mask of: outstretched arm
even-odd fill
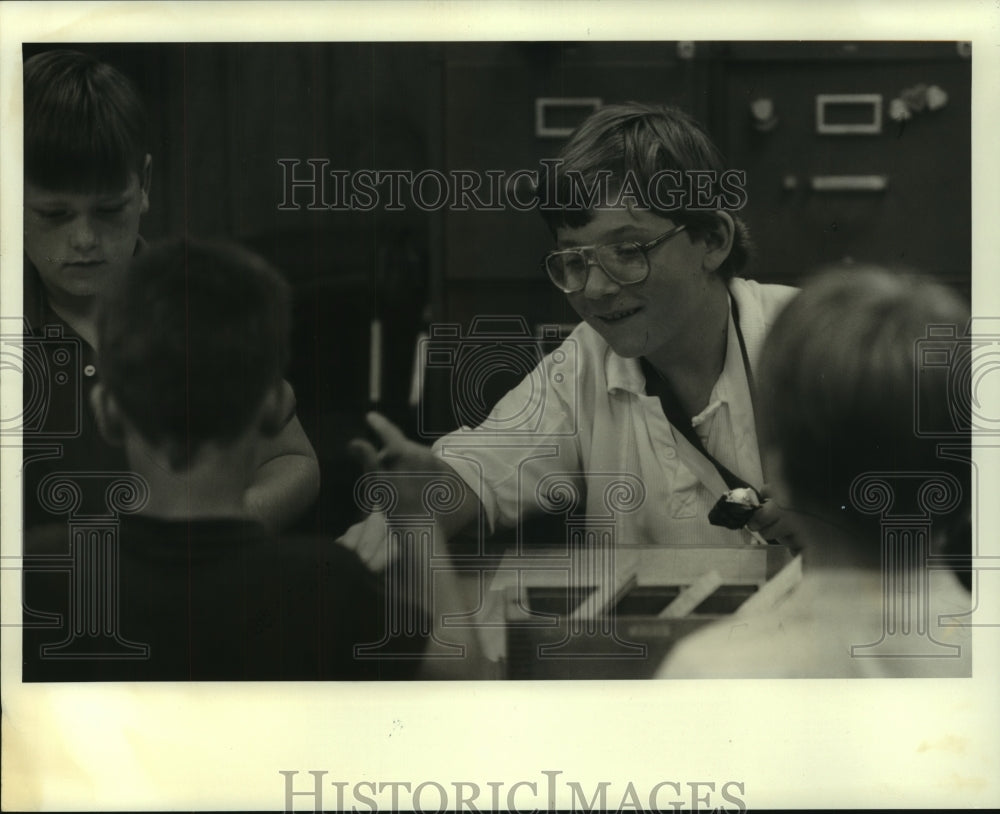
[[[277,434],[272,436],[261,435],[255,451],[255,470],[250,484],[244,494],[244,505],[248,512],[269,528],[276,531],[286,528],[301,516],[315,500],[319,492],[320,474],[317,456],[297,417],[293,414]],[[286,381],[283,385],[285,395],[294,411],[294,396]]]
[[[365,419],[376,434],[382,447],[378,449],[369,441],[357,439],[350,443],[349,451],[360,462],[364,472],[406,473],[413,476],[394,482],[399,498],[397,509],[400,513],[422,515],[427,511],[423,501],[424,487],[436,477],[443,474],[454,476],[452,468],[435,455],[430,448],[409,440],[400,429],[378,413],[370,413]],[[356,552],[367,565],[374,570],[382,569],[387,563],[385,516],[375,513],[348,529],[338,541]],[[471,489],[464,488],[462,501],[456,510],[435,516],[438,527],[447,538],[453,536],[472,526],[478,519],[481,509],[479,498]]]

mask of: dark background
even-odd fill
[[[474,316],[497,314],[522,316],[530,332],[541,323],[573,323],[576,317],[537,267],[551,239],[536,212],[424,212],[410,205],[403,212],[279,211],[284,192],[278,159],[329,158],[331,169],[530,170],[559,151],[566,138],[536,133],[536,99],[554,98],[663,102],[681,106],[704,122],[733,168],[747,171],[748,203],[743,213],[758,246],[758,259],[747,275],[762,281],[795,284],[824,263],[847,260],[906,266],[934,275],[968,296],[970,289],[971,194],[970,125],[971,56],[966,45],[953,43],[830,43],[525,42],[519,43],[95,44],[73,46],[113,63],[134,80],[148,105],[153,131],[154,170],[150,209],[142,231],[150,239],[181,233],[233,236],[263,253],[286,273],[296,292],[294,361],[289,375],[298,396],[300,417],[321,458],[324,485],[319,524],[336,533],[354,519],[351,493],[356,470],[343,451],[346,440],[362,432],[368,397],[370,319],[378,315],[385,325],[381,409],[414,434],[422,424],[445,430],[457,421],[447,371],[429,377],[421,420],[408,402],[417,331],[431,321],[457,323],[466,331]],[[881,94],[883,126],[877,135],[827,135],[816,132],[816,94]],[[888,102],[919,83],[938,86],[948,93],[948,105],[899,125],[888,119]],[[884,192],[812,192],[808,181],[815,175],[879,175],[889,182]],[[548,110],[545,125],[570,128],[586,114],[583,107]],[[762,98],[772,100],[777,123],[770,129],[757,127],[749,104]],[[515,382],[516,375],[499,373],[485,382],[487,403]],[[865,109],[844,107],[840,121],[863,122]],[[24,57],[52,46],[29,45]]]

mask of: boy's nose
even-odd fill
[[[85,217],[79,217],[72,223],[69,238],[71,247],[77,251],[85,251],[95,248],[98,242],[98,235],[89,218]]]
[[[622,287],[609,277],[595,257],[590,257],[588,265],[588,277],[583,292],[585,297],[589,299],[598,299],[616,293]]]

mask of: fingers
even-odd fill
[[[772,499],[764,502],[747,523],[747,527],[769,540],[787,543],[794,537],[795,530],[788,520],[787,513]]]
[[[762,504],[753,514],[747,523],[748,528],[753,530],[762,532],[781,520],[781,511],[773,500],[765,500]]]
[[[382,448],[378,450],[370,441],[358,438],[349,442],[347,448],[350,455],[361,467],[364,473],[369,473],[379,471],[389,466],[403,454],[409,442],[404,433],[394,424],[379,413],[371,412],[366,415],[366,421],[377,436]]]
[[[380,414],[376,412],[369,412],[366,416],[366,422],[378,436],[385,448],[395,449],[401,447],[406,444],[408,440],[403,432],[396,425]]]

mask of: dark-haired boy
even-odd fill
[[[25,578],[25,599],[35,612],[59,614],[62,627],[28,627],[24,634],[25,681],[114,680],[295,680],[411,677],[424,647],[420,610],[404,597],[386,597],[380,580],[351,551],[323,537],[277,537],[249,515],[244,499],[259,437],[278,433],[289,407],[282,375],[288,357],[289,295],[284,280],[259,257],[232,244],[177,240],[143,250],[104,290],[96,329],[103,380],[92,387],[92,404],[102,435],[124,448],[129,468],[145,482],[135,501],[142,509],[119,522],[116,547],[98,547],[104,559],[74,566],[87,568],[83,574],[29,569]],[[63,524],[35,529],[26,544],[35,563],[52,562],[87,543],[71,537]],[[359,658],[355,648],[384,641],[390,612],[410,631],[392,658]],[[97,597],[102,638],[87,634],[82,595]],[[89,640],[98,649],[86,659],[66,644],[75,637],[82,648]]]
[[[132,83],[113,67],[75,51],[51,50],[27,59],[24,70],[25,171],[24,182],[24,311],[28,334],[40,352],[51,354],[70,348],[70,364],[47,358],[42,379],[25,378],[25,403],[42,408],[43,418],[25,428],[24,485],[24,525],[25,529],[57,519],[40,498],[39,489],[46,475],[58,472],[78,473],[123,471],[127,469],[123,453],[100,437],[87,403],[98,377],[96,311],[98,295],[144,245],[139,233],[140,216],[148,210],[152,168],[144,107]],[[315,453],[295,414],[291,388],[285,383],[284,402],[289,406],[280,433],[258,439],[250,465],[254,474],[243,497],[248,509],[273,529],[287,527],[308,508],[318,493],[319,471]],[[82,513],[104,512],[100,497],[83,488]],[[64,373],[69,379],[49,380]]]

